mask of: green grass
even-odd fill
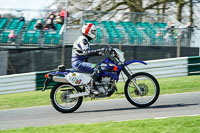
[[[48,90],[44,92],[40,91],[26,92],[20,93],[8,94],[4,95],[0,95],[0,110],[5,109],[18,108],[25,107],[38,106],[42,105],[46,105],[50,104],[49,94],[50,90]]]
[[[11,94],[4,95],[0,95],[0,110],[16,108],[29,107],[33,106],[50,105],[50,100],[49,96],[50,90],[46,90],[45,92],[39,91],[28,92]],[[200,76],[186,76],[184,77],[180,77],[166,78],[162,78],[158,79],[159,85],[160,83],[161,94],[183,93],[186,92],[196,92],[200,91],[200,81],[199,83]],[[118,86],[118,92],[114,93],[109,99],[120,98],[124,97],[123,91],[124,87],[124,84],[125,83],[121,82],[117,84]],[[87,98],[83,100],[90,100],[90,98]]]
[[[200,120],[200,116],[197,116],[193,117],[181,117],[162,119],[154,119],[136,120],[117,122],[110,122],[112,121],[98,123],[88,124],[75,124],[61,125],[42,127],[28,127],[20,129],[16,129],[0,131],[0,132],[7,133],[59,133],[199,133],[200,131],[200,125],[199,127]]]

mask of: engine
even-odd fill
[[[101,83],[97,84],[97,88],[100,93],[101,91],[101,95],[104,96],[109,96],[113,94],[116,89],[115,83],[114,80],[113,80],[109,77],[103,77],[101,81]]]

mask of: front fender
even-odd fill
[[[147,65],[147,63],[143,61],[139,60],[131,60],[127,61],[124,63],[125,65],[126,66],[133,63],[141,63],[145,65]]]

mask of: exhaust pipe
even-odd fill
[[[65,83],[69,83],[66,79],[65,77],[55,76],[53,76],[53,81],[58,82]]]
[[[82,92],[82,93],[71,94],[70,93],[69,98],[75,98],[84,96],[88,96],[90,94],[86,92]]]

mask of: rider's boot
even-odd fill
[[[94,72],[92,76],[93,81],[92,79],[92,85],[91,92],[96,95],[100,94],[100,92],[98,90],[97,86],[101,81],[100,77],[101,71],[100,67],[97,66],[94,70]]]
[[[95,74],[93,74],[92,78],[93,78],[92,82],[93,86],[92,84],[93,87],[91,88],[91,92],[96,95],[99,95],[100,93],[97,88],[97,86],[100,81],[99,76],[98,76]]]

